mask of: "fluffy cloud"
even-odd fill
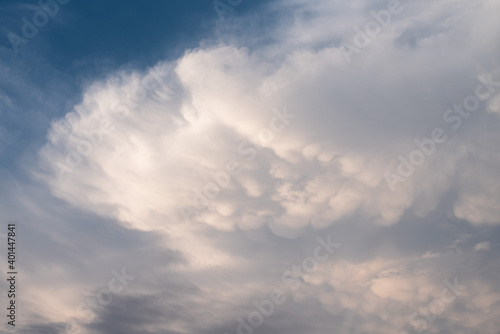
[[[450,12],[446,28],[435,33],[416,34],[412,49],[393,42],[408,32],[421,29],[413,21],[432,21],[424,4],[403,4],[404,10],[351,64],[346,64],[343,54],[343,44],[326,42],[330,36],[312,38],[301,20],[291,27],[296,34],[292,46],[289,40],[277,43],[287,52],[281,52],[265,47],[255,50],[225,45],[192,50],[173,63],[161,63],[144,73],[117,73],[87,89],[82,102],[62,120],[55,120],[48,134],[48,144],[40,151],[42,163],[58,171],[41,176],[58,196],[74,204],[116,218],[131,227],[145,230],[174,227],[184,223],[183,217],[224,230],[258,228],[267,224],[279,235],[294,236],[310,222],[319,228],[356,213],[385,225],[395,224],[408,208],[424,216],[438,205],[445,193],[455,191],[458,197],[453,210],[454,214],[473,223],[499,223],[498,187],[494,186],[498,161],[495,143],[498,136],[495,126],[485,127],[485,122],[497,124],[498,118],[484,113],[494,107],[496,97],[479,105],[473,115],[462,118],[463,126],[455,130],[456,123],[444,117],[446,109],[463,102],[462,93],[472,94],[480,82],[477,78],[490,74],[494,93],[498,95],[498,73],[487,68],[474,69],[478,56],[487,56],[495,46],[477,41],[485,27],[472,28],[471,24],[480,18],[489,22],[492,8],[480,7],[464,17],[459,10]],[[434,128],[442,128],[446,138],[411,176],[388,182],[402,158],[412,162],[411,153],[420,148],[413,141],[429,139]],[[315,7],[327,8],[333,22],[335,5],[318,2],[311,7],[313,22],[320,24],[325,15]],[[320,48],[309,45],[317,38],[327,44]],[[344,23],[346,28],[356,22],[363,22],[361,16]],[[485,39],[498,32],[493,26]],[[228,164],[234,169],[236,175],[229,175]],[[462,52],[463,45],[469,45],[470,52]],[[219,176],[219,186],[212,178]],[[442,54],[435,58],[436,49]],[[482,138],[474,139],[479,131]]]
[[[345,56],[345,43],[351,43],[359,27],[374,19],[369,12],[385,10],[388,4],[356,1],[347,4],[321,1],[274,2],[263,15],[285,12],[264,36],[276,42],[271,47],[247,32],[234,43],[225,42],[190,50],[173,62],[161,62],[146,71],[118,72],[84,90],[82,101],[62,119],[54,120],[39,155],[41,169],[33,173],[58,197],[79,208],[113,219],[129,229],[160,232],[169,248],[180,252],[186,260],[174,266],[206,295],[219,297],[189,299],[196,314],[209,300],[215,302],[214,312],[229,322],[239,313],[227,309],[260,293],[263,282],[271,281],[268,275],[253,277],[251,271],[264,262],[249,260],[234,247],[222,247],[211,238],[215,235],[233,236],[242,229],[249,237],[268,228],[279,237],[296,238],[307,235],[310,226],[316,229],[332,228],[351,219],[366,221],[368,225],[395,227],[407,215],[423,220],[441,209],[451,221],[465,220],[468,224],[479,226],[500,224],[500,214],[498,105],[500,73],[495,62],[499,53],[498,2],[449,0],[445,5],[429,1],[402,3],[403,11],[348,63]],[[326,264],[313,274],[302,277],[308,286],[293,295],[294,304],[306,307],[312,298],[320,301],[313,309],[328,316],[340,315],[345,325],[340,332],[385,332],[402,328],[391,312],[414,311],[439,297],[443,284],[431,276],[441,265],[446,267],[446,279],[453,279],[445,250],[440,253],[426,253],[391,259],[372,256],[360,263],[347,260]],[[489,295],[495,285],[472,276],[467,293],[471,315],[486,307],[491,312],[481,317],[486,323],[483,333],[493,333],[499,296]],[[449,311],[450,328],[460,330],[477,328],[479,322],[464,315],[462,302]],[[489,97],[467,112],[467,97],[478,96],[478,92],[491,91]],[[198,314],[199,323],[215,328],[218,324]],[[187,332],[187,323],[180,320],[175,332]],[[114,318],[111,307],[98,324]],[[212,271],[217,273],[207,281],[199,277]],[[269,263],[280,263],[271,250]],[[431,140],[440,128],[442,141]],[[483,244],[477,244],[474,250],[490,249]],[[350,326],[363,320],[363,325],[354,330]],[[255,17],[242,18],[241,27]],[[293,313],[293,305],[279,312]],[[471,252],[460,253],[468,262]],[[145,293],[138,301],[153,298]],[[454,105],[465,104],[459,112]],[[134,301],[124,297],[126,306]],[[412,163],[420,155],[422,163]]]

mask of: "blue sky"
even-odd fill
[[[275,333],[498,333],[500,314],[499,262],[500,236],[500,84],[498,3],[492,0],[392,1],[275,0],[271,1],[227,0],[59,1],[57,12],[43,11],[37,1],[0,1],[0,205],[5,233],[8,223],[16,223],[19,280],[16,327],[2,322],[0,333],[94,334],[155,333]],[[38,27],[15,52],[12,48],[13,33],[21,37],[34,28]],[[220,16],[214,3],[221,8],[234,8]],[[8,305],[7,295],[2,292],[0,305]],[[7,255],[4,238],[0,242]]]

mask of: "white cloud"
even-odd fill
[[[409,210],[423,220],[439,208],[473,225],[500,224],[500,208],[498,122],[495,98],[484,103],[455,132],[443,118],[443,112],[473,93],[479,82],[476,75],[490,72],[499,53],[498,3],[451,0],[444,6],[430,1],[404,3],[404,12],[348,65],[340,49],[341,40],[351,38],[353,25],[365,23],[371,9],[381,10],[387,5],[364,2],[294,1],[297,11],[279,21],[267,37],[280,39],[274,46],[243,47],[249,36],[241,36],[240,45],[224,44],[190,50],[175,62],[162,62],[144,72],[114,73],[105,82],[97,82],[83,93],[83,102],[62,120],[54,120],[45,145],[40,151],[41,172],[33,172],[59,197],[79,208],[111,218],[134,230],[161,231],[169,248],[181,251],[187,260],[174,268],[200,285],[208,295],[221,293],[221,286],[214,288],[200,275],[215,270],[213,280],[254,265],[215,243],[207,231],[229,233],[240,230],[250,233],[270,228],[276,235],[291,238],[302,236],[307,227],[324,228],[354,217],[375,225],[394,226]],[[307,285],[292,297],[299,305],[315,295],[330,315],[349,311],[366,320],[359,331],[386,332],[397,329],[402,310],[412,312],[439,294],[442,286],[430,277],[437,264],[448,265],[445,253],[429,253],[414,260],[408,257],[330,263],[303,278]],[[398,155],[406,156],[416,148],[414,140],[428,138],[435,127],[444,128],[449,138],[413,174],[391,192],[384,174],[398,166]],[[497,297],[484,297],[491,284],[483,288],[471,284],[471,290],[480,294],[471,307],[471,312],[479,312],[483,306],[492,312],[480,319],[495,323]],[[233,293],[245,299],[262,289],[258,277],[245,278],[245,293],[231,280],[220,303],[228,302]],[[449,310],[452,319],[465,329],[477,323],[459,310]],[[196,210],[187,225],[180,210]],[[289,11],[290,3],[281,2],[272,8]],[[241,171],[231,175],[227,170],[236,161]],[[222,176],[231,180],[224,186],[213,188]],[[474,250],[489,249],[488,242],[475,245]],[[291,118],[277,117],[287,111]],[[326,293],[323,284],[334,290]],[[228,308],[220,306],[220,314]]]
[[[491,246],[489,242],[485,241],[483,242],[478,243],[474,246],[474,250],[476,251],[485,250],[490,250],[491,248]]]

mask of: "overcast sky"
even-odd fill
[[[370,0],[147,0],[70,0],[0,1],[0,188],[2,276],[7,278],[7,224],[16,223],[17,283],[15,328],[6,317],[8,281],[2,280],[0,333],[37,334],[261,334],[451,333],[500,334],[500,83],[500,2],[493,0],[388,1]]]

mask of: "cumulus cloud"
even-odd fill
[[[387,3],[312,1],[276,2],[264,9],[263,16],[284,13],[264,36],[276,42],[271,46],[253,39],[251,29],[234,44],[224,31],[222,42],[189,50],[176,61],[163,61],[144,71],[119,71],[85,89],[80,103],[62,119],[54,119],[47,135],[47,142],[39,151],[39,169],[33,172],[56,196],[81,209],[118,221],[122,225],[133,230],[160,232],[170,250],[179,251],[185,259],[175,265],[176,271],[185,275],[207,296],[221,296],[189,299],[195,306],[216,300],[215,316],[226,315],[222,325],[200,315],[198,321],[211,328],[224,328],[239,312],[228,310],[239,301],[250,301],[271,278],[266,274],[251,276],[252,269],[262,262],[249,260],[238,247],[223,247],[212,239],[217,234],[242,241],[269,228],[277,237],[302,238],[313,229],[333,228],[352,219],[365,221],[367,226],[394,228],[408,217],[425,220],[440,211],[452,222],[463,220],[474,227],[500,224],[500,213],[498,108],[500,71],[495,61],[499,53],[498,3],[491,1],[402,2],[402,11],[392,17],[391,23],[346,62],[345,47],[367,23],[374,19],[371,11],[387,10]],[[446,261],[471,261],[471,251],[450,255],[443,246],[438,252],[388,258],[367,255],[365,261],[330,262],[302,278],[307,287],[293,294],[293,303],[303,306],[318,300],[313,309],[328,316],[340,316],[341,333],[382,332],[400,329],[402,308],[409,314],[440,296],[444,279],[453,280],[453,270]],[[486,297],[496,286],[471,275],[466,295],[470,302],[458,301],[447,310],[450,329],[473,329],[481,323],[463,314],[477,314],[484,307],[492,312],[482,315],[484,333],[493,333],[498,311],[498,296]],[[93,327],[99,333],[116,318],[120,306],[112,304]],[[146,292],[141,296],[123,297],[124,306],[135,313],[134,303],[160,302]],[[188,320],[182,319],[173,327],[144,328],[152,333],[168,328],[174,332],[189,332]],[[488,241],[474,245],[476,251],[490,248]],[[199,273],[216,272],[209,281],[199,278]],[[280,263],[274,251],[269,251],[269,263]],[[287,305],[279,314],[293,313],[294,305]],[[446,275],[432,276],[441,266],[446,267]],[[212,284],[225,277],[233,277],[216,286]],[[245,292],[235,286],[243,279]],[[253,17],[242,17],[242,26]],[[437,128],[441,140],[434,140]],[[279,326],[275,319],[268,327]],[[233,236],[243,230],[246,236]],[[364,322],[354,330],[352,324]]]
[[[454,204],[453,214],[474,223],[498,223],[498,188],[490,182],[496,178],[495,126],[484,126],[485,122],[497,124],[499,118],[485,114],[495,102],[481,103],[473,115],[462,119],[463,127],[456,130],[444,111],[463,102],[462,94],[472,95],[481,82],[477,77],[491,76],[493,93],[498,94],[498,70],[492,72],[490,65],[477,68],[477,56],[487,56],[496,46],[477,41],[486,27],[472,28],[477,19],[490,21],[491,9],[478,3],[473,13],[451,11],[446,23],[448,28],[433,34],[417,34],[412,49],[393,42],[412,28],[413,21],[432,21],[424,5],[404,4],[403,12],[350,64],[345,63],[342,45],[334,41],[320,48],[311,46],[309,32],[300,19],[292,28],[295,34],[293,46],[288,40],[278,43],[286,52],[226,45],[191,50],[175,62],[163,62],[143,73],[117,73],[87,89],[82,102],[62,120],[55,120],[48,134],[48,143],[40,152],[41,162],[57,171],[41,175],[58,196],[74,204],[118,219],[131,227],[145,230],[171,227],[184,223],[181,216],[225,230],[258,228],[267,224],[279,235],[295,236],[309,222],[319,228],[357,213],[384,225],[395,224],[407,209],[423,216],[434,209],[447,192],[456,191],[458,198]],[[444,129],[446,139],[410,177],[391,182],[400,157],[411,161],[411,152],[420,149],[413,141],[425,142],[436,127]],[[327,7],[334,22],[336,5],[317,1],[311,7],[313,22],[320,24],[326,13],[316,11]],[[222,188],[210,175],[227,174],[228,163],[239,172]],[[363,22],[362,16],[344,23],[346,29],[355,22]],[[485,38],[498,34],[494,24]],[[322,40],[334,39],[327,31]],[[469,45],[470,52],[462,52],[463,45]],[[437,48],[442,53],[440,57],[433,56]]]

